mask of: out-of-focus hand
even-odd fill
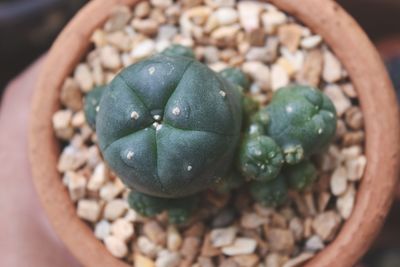
[[[74,267],[79,265],[69,253],[53,231],[41,206],[33,185],[28,158],[28,133],[31,102],[34,86],[42,60],[41,58],[8,85],[4,94],[0,108],[0,266],[9,267]]]

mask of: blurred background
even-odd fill
[[[4,88],[9,81],[48,49],[59,32],[68,21],[87,0],[0,0],[0,96],[2,95]],[[398,94],[399,101],[400,81],[400,0],[337,0],[361,25],[375,44],[384,59]],[[399,193],[385,226],[371,249],[357,267],[400,267],[400,193]]]

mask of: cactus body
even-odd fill
[[[276,142],[272,139],[266,136],[256,135],[250,135],[245,138],[241,145],[240,154],[240,168],[243,175],[247,178],[263,181],[268,181],[274,179],[279,173],[284,162],[282,153],[280,148]]]
[[[299,162],[313,154],[317,153],[326,148],[335,135],[336,127],[336,112],[332,102],[328,97],[318,90],[311,87],[295,85],[279,89],[274,95],[271,102],[263,111],[268,113],[269,117],[269,122],[266,128],[267,135],[274,139],[282,148],[284,153],[286,162],[290,164],[295,164]]]
[[[130,66],[117,75],[104,92],[96,122],[96,130],[101,151],[107,163],[128,187],[149,195],[168,198],[177,198],[187,196],[205,189],[225,174],[230,167],[239,138],[242,118],[241,96],[233,86],[200,62],[188,57],[171,57],[163,55],[158,55]]]
[[[284,168],[283,172],[287,180],[288,186],[292,189],[302,191],[309,189],[317,178],[317,174],[316,169],[312,163],[308,161],[305,161],[295,165],[287,166]]]
[[[271,181],[253,181],[250,185],[250,192],[254,199],[258,202],[264,206],[270,207],[274,207],[282,205],[286,201],[287,197],[287,186],[285,182],[285,178],[280,174],[277,178]]]
[[[85,97],[84,104],[84,110],[85,118],[89,126],[95,131],[96,119],[99,108],[99,104],[103,93],[106,87],[104,86],[99,86],[90,91]]]
[[[181,56],[190,58],[195,59],[195,55],[192,49],[191,48],[176,44],[174,44],[166,48],[162,53],[163,55],[173,57]]]

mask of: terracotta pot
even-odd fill
[[[323,37],[345,66],[359,94],[361,106],[365,117],[367,168],[359,189],[353,214],[342,228],[336,239],[306,265],[310,267],[333,266],[352,266],[365,252],[375,237],[383,222],[391,204],[398,174],[400,134],[396,97],[378,53],[354,20],[332,0],[302,0],[300,6],[297,0],[270,0],[270,2],[297,18]],[[30,158],[36,187],[55,229],[74,255],[86,266],[129,266],[110,255],[103,244],[95,238],[89,227],[77,217],[74,205],[70,199],[56,168],[60,147],[53,133],[51,119],[53,114],[59,106],[58,98],[63,81],[72,71],[88,50],[90,34],[104,22],[113,6],[117,4],[125,4],[134,5],[138,0],[97,0],[91,2],[77,14],[55,42],[49,53],[37,84],[33,105],[30,138]]]

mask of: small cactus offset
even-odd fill
[[[239,156],[240,160],[240,168],[244,176],[251,179],[262,181],[269,181],[275,178],[279,173],[284,162],[282,153],[280,148],[276,142],[268,136],[257,135],[249,136],[245,137],[241,147]]]
[[[251,182],[250,187],[250,192],[254,199],[261,204],[268,207],[276,207],[281,205],[286,202],[288,193],[288,189],[286,184],[285,177],[280,174],[275,180],[269,181],[255,181]]]
[[[162,52],[163,55],[173,57],[181,56],[190,58],[194,59],[196,58],[194,53],[193,50],[187,47],[181,45],[175,44],[167,48]]]
[[[317,89],[311,87],[295,85],[279,89],[274,95],[271,102],[265,109],[269,116],[269,123],[267,127],[267,134],[277,142],[282,148],[285,155],[286,162],[290,164],[295,164],[327,147],[334,137],[336,129],[336,111],[333,104],[330,99]]]
[[[305,161],[294,165],[289,165],[284,168],[283,172],[287,180],[287,183],[290,188],[295,190],[302,191],[309,189],[317,178],[317,174],[315,166],[309,161]]]
[[[245,73],[240,70],[241,69],[235,68],[227,68],[223,70],[219,73],[219,74],[228,81],[232,83],[241,87],[243,91],[247,91],[250,85],[250,82]]]

